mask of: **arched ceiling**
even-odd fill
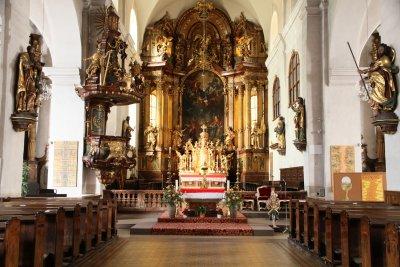
[[[242,11],[246,17],[246,18],[260,24],[264,31],[265,38],[268,38],[269,34],[271,17],[274,9],[277,9],[277,5],[283,1],[281,0],[212,0],[215,6],[225,11],[230,17],[233,20],[239,16]],[[149,25],[158,20],[168,12],[172,18],[176,18],[186,10],[195,6],[197,0],[133,0],[135,9],[137,10],[139,43],[141,45],[145,28]]]

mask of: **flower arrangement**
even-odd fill
[[[235,185],[232,189],[228,189],[225,194],[225,201],[226,205],[230,208],[238,207],[242,202],[242,195],[238,185]]]
[[[175,206],[183,202],[182,193],[181,193],[175,189],[176,188],[172,185],[167,185],[163,190],[163,196],[162,201],[170,206]]]

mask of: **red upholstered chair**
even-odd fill
[[[267,186],[260,186],[262,187],[258,187],[257,190],[256,196],[257,200],[258,211],[261,211],[261,209],[266,210],[267,210],[267,201],[270,197],[272,189],[271,187]],[[260,205],[263,204],[263,207]]]

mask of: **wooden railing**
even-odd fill
[[[124,208],[144,210],[161,210],[165,208],[165,204],[162,203],[163,194],[162,190],[104,190],[103,193],[105,199],[112,199],[116,201],[119,209]]]

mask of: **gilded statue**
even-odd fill
[[[231,42],[230,37],[228,34],[225,38],[224,45],[223,61],[223,65],[226,69],[230,69],[232,68],[231,64],[232,52],[232,46]]]
[[[131,90],[132,86],[134,86],[141,91],[143,91],[143,87],[144,85],[145,79],[142,73],[142,68],[140,64],[135,60],[129,64],[129,70],[130,74],[129,79],[132,79],[133,83],[132,85],[132,83],[129,85],[128,86]]]
[[[232,127],[229,127],[227,132],[225,136],[225,141],[224,139],[225,147],[226,147],[228,151],[234,150],[235,148],[234,143],[235,135],[236,137],[235,132]]]
[[[120,66],[118,54],[120,52],[121,44],[124,42],[118,38],[115,38],[113,42],[108,42],[108,45],[109,49],[106,53],[104,57],[105,66],[104,67],[104,75],[101,75],[102,77],[100,84],[105,85],[114,84],[121,80],[123,75],[122,74],[123,72]]]
[[[104,67],[104,63],[105,59],[104,55],[101,50],[100,46],[100,42],[97,47],[97,51],[90,57],[89,58],[85,58],[84,61],[90,61],[90,63],[86,70],[86,76],[87,74],[86,80],[97,77],[101,80],[102,78],[103,71]]]
[[[278,116],[277,124],[274,130],[274,131],[276,134],[278,149],[283,150],[286,148],[285,129],[285,122],[283,117],[281,115],[279,118]]]
[[[253,123],[252,127],[251,128],[250,136],[251,146],[256,149],[258,149],[262,148],[261,146],[261,142],[262,136],[264,132],[262,128],[261,130],[261,127],[259,127],[258,123]]]
[[[133,131],[135,130],[130,126],[129,121],[130,121],[130,117],[128,115],[124,121],[123,119],[122,126],[121,136],[126,138],[130,139],[132,135],[131,134],[132,130]]]
[[[172,147],[176,149],[177,148],[181,147],[182,144],[183,130],[175,129],[172,132]]]
[[[236,38],[236,43],[235,52],[235,56],[241,58],[245,57],[250,56],[251,47],[250,46],[250,42],[252,41],[253,37],[251,37],[244,35],[245,36],[237,37]]]
[[[164,60],[165,59],[168,58],[171,54],[172,50],[171,52],[172,41],[173,39],[172,37],[168,37],[161,35],[157,38],[156,51],[157,49],[157,56],[162,56]]]
[[[301,142],[306,142],[306,137],[305,116],[305,110],[304,99],[300,97],[297,98],[297,99],[291,107],[292,109],[295,113],[294,120],[295,130],[295,134],[296,140],[294,141]]]
[[[153,126],[154,125],[149,124],[144,132],[144,133],[146,137],[146,148],[151,151],[154,151],[156,147],[157,143],[157,137],[158,131],[157,127]]]
[[[366,79],[371,88],[369,95],[369,101],[372,109],[376,115],[381,111],[394,111],[397,104],[397,94],[398,94],[395,76],[399,71],[398,67],[394,65],[396,54],[393,48],[383,43],[381,43],[379,33],[373,34],[371,57],[372,61],[369,68],[358,71],[363,75],[366,75]]]
[[[38,105],[38,96],[40,89],[40,85],[43,73],[42,72],[42,67],[44,64],[40,61],[41,57],[41,35],[31,34],[30,37],[30,44],[27,48],[27,52],[20,53],[19,57],[18,68],[17,93],[16,91],[16,112],[26,112],[35,113]]]

